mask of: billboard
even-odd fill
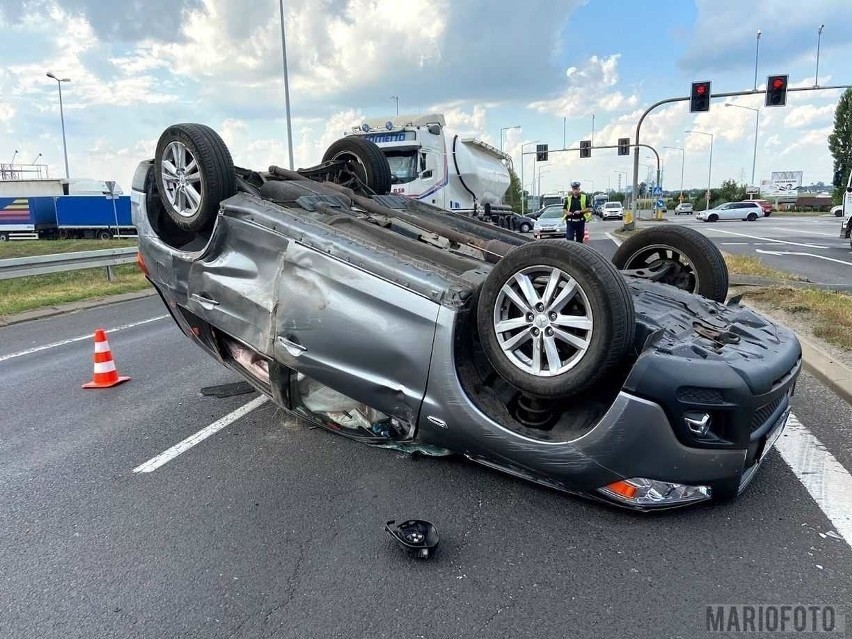
[[[760,190],[762,195],[782,195],[795,194],[797,188],[801,187],[803,178],[803,171],[785,171],[781,172],[772,172],[770,180],[762,180]]]

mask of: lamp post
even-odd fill
[[[708,171],[708,183],[705,197],[706,201],[706,209],[709,210],[710,196],[710,189],[712,170],[712,164],[713,146],[714,134],[706,132],[694,130],[687,130],[686,133],[695,133],[710,136],[710,149]]]
[[[683,180],[684,176],[685,156],[685,149],[680,147],[663,146],[664,149],[677,150],[681,152],[682,158],[682,163],[680,191],[680,200],[682,203],[683,197]]]
[[[819,59],[820,53],[821,35],[824,28],[824,24],[821,24],[818,30],[818,42],[816,60],[816,68],[814,86],[816,88],[819,86],[818,83]]]
[[[540,142],[537,140],[535,141],[527,142],[521,144],[521,170],[522,198],[522,209],[521,213],[524,214],[525,210],[526,199],[523,195],[524,187],[524,147],[532,144],[536,144]]]
[[[280,23],[282,46],[283,70],[283,74],[285,93],[286,122],[287,130],[289,161],[289,169],[293,170],[294,167],[291,116],[288,69],[286,47],[285,26],[284,9],[283,0],[279,0],[280,16]]]
[[[761,30],[758,30],[756,36],[756,48],[755,63],[754,86],[754,90],[757,91],[757,77],[758,67],[759,47],[760,39],[762,34]]]
[[[539,168],[538,175],[538,193],[540,197],[542,193],[541,188],[541,180],[542,174],[550,174],[551,170],[544,171],[540,169]]]
[[[391,98],[390,99],[395,101],[396,105],[396,114],[398,117],[399,113],[399,96],[393,95],[389,97]]]
[[[759,123],[760,110],[754,108],[736,104],[726,103],[725,107],[734,107],[749,110],[755,112],[756,116],[755,127],[755,135],[753,155],[753,162],[750,186],[755,186],[755,177],[756,159],[758,139]]]
[[[591,142],[591,146],[594,146],[595,121],[595,115],[593,112],[591,115],[592,125]]]
[[[504,132],[508,130],[515,129],[519,129],[522,127],[519,125],[516,125],[512,126],[501,128],[500,133],[500,150],[502,153],[503,149],[503,140]]]
[[[16,149],[13,154],[10,164],[10,165],[14,165],[15,160],[18,153],[18,150]]]
[[[60,112],[63,141],[63,148],[66,178],[67,180],[70,177],[68,164],[67,147],[64,120],[64,112],[62,96],[61,83],[64,82],[70,82],[70,78],[59,78],[51,72],[47,72],[46,76],[56,81],[58,85],[60,106]]]

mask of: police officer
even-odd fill
[[[588,195],[580,191],[581,183],[576,181],[571,183],[572,193],[565,198],[563,207],[564,211],[563,217],[566,221],[566,239],[583,243],[585,228],[586,215],[590,212]]]

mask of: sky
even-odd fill
[[[636,124],[644,110],[659,100],[688,95],[691,82],[711,80],[714,93],[753,90],[756,57],[759,88],[770,74],[789,74],[791,86],[814,87],[819,26],[825,24],[820,43],[819,86],[851,84],[852,39],[846,26],[849,0],[570,0],[286,0],[284,5],[295,167],[317,164],[329,144],[368,118],[396,116],[397,100],[401,114],[443,113],[453,132],[474,136],[510,153],[520,175],[522,143],[547,143],[551,150],[574,147],[584,138],[602,145],[635,135]],[[258,169],[288,163],[279,3],[273,0],[71,0],[0,0],[0,161],[47,163],[50,177],[65,177],[57,84],[46,72],[71,80],[61,84],[71,178],[114,179],[127,191],[137,162],[153,157],[158,136],[169,124],[201,121],[220,132],[238,165]],[[760,110],[755,182],[775,171],[804,171],[804,183],[831,182],[832,162],[827,143],[840,90],[790,92],[786,108],[764,108],[762,95],[714,99],[710,112],[691,115],[684,101],[654,109],[642,123],[640,142],[654,146],[662,156],[664,188],[701,187],[728,179],[751,182],[756,112],[724,106],[725,102]],[[632,175],[632,161],[612,150],[594,149],[590,159],[580,159],[577,151],[553,153],[545,164],[524,156],[524,185],[533,192],[561,191],[572,180],[581,180],[588,191],[625,186]],[[641,150],[640,179],[654,178],[651,151]],[[713,133],[712,168],[709,135],[687,134],[686,129]]]

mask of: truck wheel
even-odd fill
[[[347,170],[355,175],[363,183],[378,195],[383,195],[389,193],[391,189],[391,173],[387,158],[376,144],[366,139],[355,136],[350,136],[338,140],[331,144],[323,156],[322,161],[341,160],[347,160]]]
[[[634,305],[625,281],[610,262],[595,251],[578,243],[570,243],[560,240],[544,240],[526,244],[511,251],[496,264],[481,287],[477,308],[477,328],[486,356],[497,373],[516,388],[530,395],[542,398],[566,397],[592,387],[618,365],[632,344],[635,330]]]
[[[166,129],[160,137],[155,152],[155,175],[159,193],[169,218],[181,229],[192,232],[206,231],[212,226],[219,209],[220,202],[236,194],[236,179],[233,162],[230,153],[221,137],[212,128],[199,124],[175,124]]]
[[[0,242],[5,242],[9,240],[9,237],[7,233],[0,233]]]
[[[97,233],[97,238],[101,240],[108,240],[112,239],[113,235],[110,231],[106,230],[102,230]]]
[[[614,253],[613,262],[619,270],[631,270],[652,269],[663,266],[673,265],[668,274],[660,281],[717,301],[725,301],[728,289],[728,270],[722,254],[713,242],[702,234],[690,228],[681,226],[666,226],[646,229],[629,237]]]

